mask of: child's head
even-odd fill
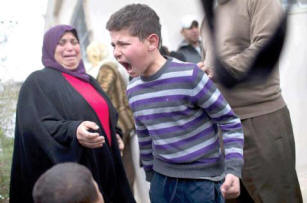
[[[146,39],[150,34],[156,34],[159,38],[159,47],[161,43],[161,26],[159,21],[159,17],[153,9],[148,6],[144,4],[129,4],[116,12],[111,16],[107,23],[106,28],[110,31],[120,31],[124,29],[128,29],[130,34],[137,37],[142,41]]]
[[[68,203],[72,202],[79,203],[103,203],[104,201],[102,196],[98,188],[97,184],[93,178],[91,172],[85,166],[75,163],[68,162],[55,165],[40,176],[36,182],[33,189],[33,198],[35,203],[51,203],[55,202]]]
[[[125,67],[130,76],[134,77],[140,75],[150,75],[156,67],[153,66],[161,55],[159,55],[159,49],[161,42],[161,27],[158,16],[155,11],[146,5],[142,4],[131,4],[124,7],[113,14],[108,21],[106,27],[110,32],[113,49],[114,47],[113,53],[118,62]]]

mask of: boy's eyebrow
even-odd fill
[[[124,45],[125,44],[129,44],[129,42],[126,42],[124,41],[119,40],[117,41],[114,43],[115,42],[111,42],[111,46],[115,46],[115,44]]]

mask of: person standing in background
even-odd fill
[[[184,39],[180,44],[177,53],[181,54],[185,57],[183,61],[197,64],[197,63],[201,62],[203,54],[203,47],[202,43],[200,39],[200,33],[199,24],[195,16],[191,15],[186,15],[182,17],[181,22],[181,33],[184,38]]]
[[[133,188],[134,178],[135,175],[134,170],[132,158],[130,142],[130,138],[134,135],[134,122],[132,113],[129,107],[128,102],[126,96],[126,86],[124,81],[119,71],[116,63],[106,59],[108,55],[107,47],[103,44],[96,41],[93,41],[87,48],[87,54],[88,60],[94,68],[99,70],[96,78],[101,87],[107,94],[118,113],[118,126],[122,132],[123,137],[122,137],[124,145],[122,155],[123,162],[127,175],[129,183],[131,188]]]
[[[279,203],[281,202],[302,203],[302,197],[295,167],[295,144],[289,111],[281,94],[279,74],[278,68],[275,68],[267,80],[260,82],[252,80],[246,81],[230,89],[224,87],[217,82],[217,85],[242,122],[245,142],[244,147],[244,164],[242,176],[241,196],[232,202],[250,202]],[[234,0],[219,0],[215,9],[215,16],[216,40],[217,50],[229,73],[238,78],[247,73],[252,62],[255,56],[265,44],[272,35],[277,25],[282,18],[283,10],[278,0],[248,0],[244,1]],[[208,32],[202,32],[203,38],[207,42],[205,47],[206,55],[202,69],[214,80],[216,80],[214,61],[215,58],[212,41]]]
[[[108,55],[107,45],[93,40],[87,48],[87,54],[88,60],[95,69],[99,70],[97,76],[97,80],[102,88],[107,94],[118,113],[118,127],[122,130],[124,147],[122,154],[122,158],[125,169],[130,186],[133,190],[136,200],[143,203],[149,202],[148,191],[149,185],[145,180],[145,176],[144,172],[140,166],[138,144],[132,112],[128,104],[126,93],[126,84],[118,69],[119,67],[117,63],[107,59]]]
[[[86,51],[87,56],[87,60],[90,64],[86,68],[87,75],[88,74],[92,76],[92,77],[97,78],[100,67],[103,59],[106,59],[108,55],[108,51],[106,47],[103,43],[97,41],[93,41],[87,46]]]

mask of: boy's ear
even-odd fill
[[[149,51],[152,51],[158,48],[159,44],[159,36],[156,34],[150,34],[147,38],[147,40],[149,44]]]

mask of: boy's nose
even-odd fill
[[[118,48],[114,48],[113,53],[114,57],[117,59],[119,59],[121,55],[121,53]]]

